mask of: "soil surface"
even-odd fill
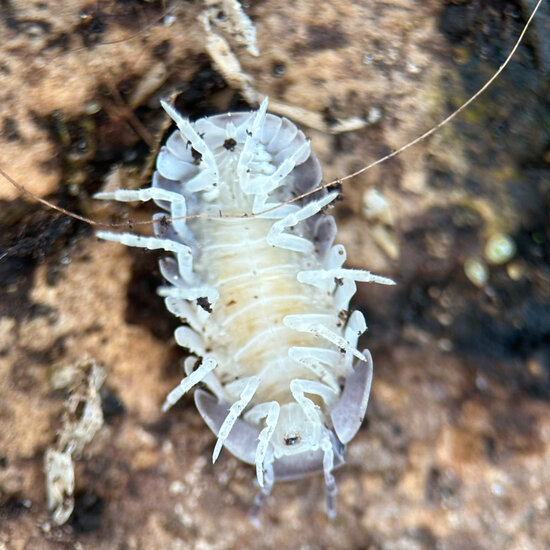
[[[277,485],[260,516],[264,530],[257,531],[246,518],[255,496],[254,471],[225,452],[211,465],[214,438],[187,395],[165,415],[159,410],[166,394],[180,381],[185,353],[172,339],[177,324],[154,291],[162,282],[155,254],[98,241],[90,226],[49,209],[0,180],[0,549],[304,549],[453,550],[550,548],[550,90],[548,44],[550,12],[545,8],[499,80],[453,123],[401,155],[343,184],[342,199],[333,210],[350,265],[395,278],[396,287],[361,286],[351,305],[365,313],[369,329],[361,341],[373,351],[375,375],[366,421],[348,449],[347,464],[335,473],[339,489],[337,520],[326,518],[321,477]],[[99,204],[90,197],[104,186],[139,187],[150,180],[152,160],[170,125],[158,100],[170,96],[184,115],[193,119],[213,113],[256,108],[226,83],[206,52],[204,28],[196,20],[203,8],[199,1],[115,1],[16,2],[0,1],[0,167],[36,195],[96,221],[119,222],[148,219],[152,208]],[[317,1],[269,2],[255,0],[244,7],[256,27],[260,55],[254,58],[230,39],[231,46],[255,88],[275,100],[322,114],[326,122],[358,116],[370,122],[363,130],[334,135],[303,127],[323,165],[325,181],[342,177],[415,138],[457,108],[495,72],[513,46],[535,2],[464,0]],[[85,358],[102,365],[107,377],[101,392],[105,423],[76,460],[74,512],[65,526],[56,526],[46,505],[44,454],[61,432],[68,393],[51,382],[61,367],[79,364]],[[373,197],[387,201],[384,209],[374,212]]]

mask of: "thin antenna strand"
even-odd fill
[[[49,208],[93,226],[101,226],[102,224],[83,216],[81,216],[70,211],[36,195],[28,190],[12,178],[0,167],[0,174],[10,183],[23,194],[28,195],[36,201],[48,207]]]

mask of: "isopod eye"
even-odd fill
[[[295,435],[293,436],[285,437],[284,440],[285,445],[290,446],[292,446],[298,443],[299,443],[300,439],[301,439],[300,436]]]

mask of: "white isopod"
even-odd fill
[[[346,255],[343,245],[333,245],[336,229],[334,219],[322,211],[338,194],[321,190],[298,204],[284,204],[267,212],[270,208],[318,186],[321,180],[320,164],[303,133],[289,120],[267,113],[267,98],[257,112],[221,114],[190,123],[165,102],[163,106],[178,126],[159,154],[151,188],[98,193],[97,198],[124,201],[153,201],[170,215],[155,214],[155,237],[100,231],[98,237],[148,249],[162,249],[175,255],[160,261],[161,272],[170,285],[159,288],[168,309],[186,323],[175,331],[176,341],[201,359],[190,357],[184,363],[186,378],[167,396],[164,411],[200,381],[211,391],[195,390],[194,398],[200,414],[217,437],[213,457],[215,461],[224,445],[238,459],[255,466],[260,489],[255,504],[256,514],[275,482],[295,479],[318,473],[324,473],[328,515],[335,516],[334,497],[336,491],[333,470],[344,463],[345,446],[355,435],[364,419],[372,380],[372,361],[369,350],[357,351],[357,340],[367,327],[360,311],[348,314],[349,302],[356,290],[356,281],[392,284],[390,279],[343,267]],[[183,219],[196,214],[212,217]]]

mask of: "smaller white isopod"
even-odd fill
[[[317,187],[322,179],[320,165],[303,133],[289,120],[267,113],[267,98],[256,112],[222,114],[189,122],[166,103],[162,105],[178,126],[158,155],[151,188],[98,193],[96,198],[123,201],[153,201],[166,212],[154,217],[155,237],[100,231],[98,237],[148,249],[162,249],[174,255],[160,261],[161,272],[169,284],[159,289],[168,309],[186,323],[175,331],[176,342],[200,358],[190,356],[184,363],[186,376],[167,397],[163,410],[169,409],[185,393],[201,381],[209,390],[195,389],[195,403],[204,420],[217,437],[213,458],[214,462],[224,446],[240,460],[255,466],[260,489],[253,510],[255,516],[276,481],[291,480],[318,473],[324,473],[329,517],[335,516],[334,497],[336,489],[332,471],[344,463],[345,446],[355,436],[365,416],[372,378],[372,359],[367,349],[361,352],[355,346],[367,326],[360,311],[349,312],[349,302],[356,290],[356,281],[394,284],[390,279],[343,267],[346,255],[343,245],[332,245],[337,230],[333,217],[322,212],[338,195],[323,189],[297,203],[280,204]],[[207,214],[210,218],[183,219],[193,214]]]

